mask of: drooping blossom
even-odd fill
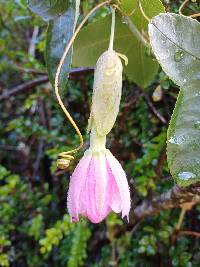
[[[92,132],[93,138],[90,147],[86,152],[78,164],[71,177],[68,195],[68,208],[72,221],[79,221],[79,215],[87,217],[92,223],[99,223],[112,211],[118,213],[122,212],[122,217],[127,216],[128,219],[130,207],[130,196],[128,184],[124,170],[119,162],[105,146],[105,138],[94,136],[95,132]]]
[[[72,221],[78,221],[80,216],[87,217],[92,223],[99,223],[111,212],[122,213],[122,217],[129,216],[130,206],[130,194],[125,172],[119,162],[106,147],[106,136],[112,129],[119,111],[119,107],[122,89],[122,64],[118,54],[113,49],[113,38],[111,38],[109,49],[102,54],[98,60],[95,71],[91,112],[90,116],[88,129],[90,132],[90,146],[78,164],[73,173],[70,180],[67,203],[69,213]]]

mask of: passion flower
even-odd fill
[[[122,212],[122,217],[127,216],[128,219],[130,208],[130,194],[125,172],[119,162],[105,146],[106,138],[105,137],[99,137],[93,130],[91,133],[91,139],[90,148],[86,152],[78,164],[71,177],[67,201],[68,209],[72,221],[79,221],[79,215],[86,217],[93,223],[99,223],[112,211],[118,213]]]
[[[125,57],[117,53],[113,49],[115,12],[113,10],[111,34],[111,39],[109,49],[102,54],[99,58],[95,70],[91,113],[89,121],[88,131],[90,131],[90,146],[76,167],[71,177],[70,182],[67,203],[70,216],[72,221],[79,221],[79,215],[87,217],[92,223],[99,223],[112,211],[118,213],[122,212],[122,217],[129,215],[130,207],[130,193],[126,175],[117,159],[111,153],[106,147],[106,136],[112,129],[119,111],[119,106],[121,97],[122,85],[122,73],[123,67],[119,55]]]

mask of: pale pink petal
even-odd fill
[[[95,167],[94,169],[95,173],[94,173],[96,184],[95,189],[96,207],[99,213],[102,214],[103,212],[103,208],[105,207],[106,203],[105,204],[106,198],[106,193],[108,185],[108,181],[106,163],[106,159],[105,154],[101,153],[103,154],[93,156]]]
[[[104,164],[105,164],[104,166],[106,174],[105,176],[106,180],[105,181],[105,185],[104,204],[100,211],[102,219],[103,218],[105,218],[112,210],[111,205],[110,207],[110,203],[112,198],[111,185],[112,187],[112,180],[110,179],[109,170],[107,167],[107,161],[105,155],[104,156]],[[101,182],[101,178],[99,175],[100,180]]]
[[[107,160],[110,168],[115,179],[120,195],[122,203],[122,217],[127,216],[128,219],[130,208],[130,193],[128,184],[127,180],[126,175],[121,165],[116,158],[112,155],[110,151],[106,150],[108,151],[106,155]]]
[[[80,192],[79,199],[79,205],[78,212],[79,214],[84,216],[87,217],[87,200],[88,202],[86,192],[87,177],[87,173],[86,175],[86,179],[84,183]],[[89,167],[88,165],[88,169],[89,171]]]
[[[108,161],[106,162],[107,166],[107,170],[109,183],[109,205],[112,210],[117,213],[120,213],[122,209],[122,201],[120,195],[119,190],[116,183],[115,179],[108,163]]]
[[[80,161],[71,177],[68,195],[68,208],[71,218],[77,222],[79,218],[79,214],[89,218],[89,220],[94,223],[100,223],[112,210],[118,213],[122,211],[122,217],[127,216],[128,217],[130,209],[130,193],[126,176],[120,164],[114,156],[107,149],[106,153],[102,152],[98,154],[96,153],[90,154],[86,153]]]
[[[87,216],[90,220],[90,221],[94,223],[98,223],[102,221],[108,214],[111,210],[111,209],[108,204],[109,188],[106,171],[106,165],[105,154],[103,154],[99,156],[93,155],[89,169],[87,180],[87,184],[86,195],[88,196],[87,207]],[[103,185],[101,183],[102,181]]]
[[[98,211],[96,207],[96,203],[95,190],[96,185],[95,168],[95,163],[93,158],[92,158],[88,171],[87,175],[86,186],[86,190],[85,192],[87,200],[87,208],[86,206],[87,212],[87,216],[91,222],[96,223],[98,223],[100,220]]]
[[[68,193],[67,204],[68,210],[72,220],[77,221],[79,220],[78,216],[80,204],[80,196],[81,190],[82,190],[86,180],[87,176],[88,167],[90,163],[91,159],[91,155],[84,155],[78,164],[73,173],[70,179],[69,189]]]

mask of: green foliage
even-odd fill
[[[68,7],[69,3],[68,2],[70,1],[62,0],[58,0],[54,1],[48,0],[43,1],[37,0],[27,0],[28,2],[29,7],[32,11],[40,16],[45,20],[55,19],[57,17],[61,15],[65,12]]]
[[[0,263],[2,267],[9,267],[10,266],[9,263],[9,259],[7,254],[1,253],[0,256]]]
[[[59,152],[73,148],[77,145],[79,141],[72,128],[66,121],[58,106],[49,82],[26,90],[0,102],[0,262],[0,266],[31,267],[45,267],[49,266],[70,267],[84,266],[88,267],[155,267],[159,266],[194,267],[199,267],[200,252],[199,247],[199,239],[192,236],[185,236],[175,231],[180,211],[176,209],[163,211],[154,216],[148,217],[134,228],[122,220],[119,214],[112,214],[101,224],[93,225],[81,218],[79,224],[71,224],[66,213],[66,197],[70,176],[81,156],[81,152],[65,173],[56,170],[56,159]],[[120,161],[126,171],[129,182],[133,206],[166,191],[174,184],[169,174],[165,158],[165,147],[167,127],[155,115],[147,100],[146,95],[157,112],[169,121],[177,95],[177,87],[162,70],[153,80],[152,75],[152,65],[148,63],[144,67],[151,85],[143,90],[137,85],[129,81],[124,77],[122,101],[118,118],[115,126],[108,137],[107,144],[113,153]],[[0,0],[0,96],[18,85],[38,79],[41,73],[46,76],[45,55],[46,23],[40,18],[30,12],[25,0]],[[85,147],[89,139],[85,132],[90,111],[93,73],[83,73],[72,74],[72,80],[67,83],[67,90],[63,90],[63,98],[67,107],[84,134]],[[200,207],[196,206],[186,214],[182,228],[189,231],[200,232]],[[157,1],[142,1],[146,13],[150,17],[164,10]],[[90,23],[89,27],[108,14],[108,8],[102,8],[90,18]],[[131,19],[141,31],[139,23],[141,20],[146,31],[147,24],[138,9]],[[168,11],[177,12],[182,1],[163,1]],[[83,0],[81,4],[81,12],[83,16],[95,5],[95,1]],[[34,29],[38,26],[39,30],[34,42],[35,54],[28,54]],[[199,12],[197,3],[189,2],[189,7],[184,10],[185,14]],[[154,91],[160,84],[162,96],[159,102],[154,102],[152,96]],[[131,37],[136,39],[128,29],[129,25],[121,22],[119,17],[117,22],[128,31]],[[124,5],[132,7],[136,1],[121,1]],[[107,28],[103,30],[109,35],[111,21],[107,21]],[[134,63],[133,69],[138,66],[140,70],[140,59]],[[37,1],[41,5],[48,1]],[[123,42],[128,46],[130,40]],[[156,72],[158,64],[154,62],[155,66]],[[138,71],[139,78],[143,77]],[[134,48],[130,52],[134,54]]]
[[[87,225],[86,222],[82,222],[77,224],[71,224],[69,220],[69,216],[65,215],[62,221],[57,221],[53,228],[47,229],[46,232],[46,237],[40,240],[39,242],[41,246],[40,251],[43,255],[44,254],[51,252],[53,248],[53,246],[58,246],[65,237],[70,235],[71,234],[72,234],[71,241],[71,248],[69,254],[69,259],[67,263],[67,267],[76,267],[81,266],[84,264],[84,260],[87,256],[86,250],[87,246],[87,242],[90,236],[90,231],[88,227],[87,229]]]
[[[46,64],[49,77],[53,87],[54,85],[55,76],[57,67],[62,56],[65,48],[72,36],[76,25],[79,14],[79,8],[80,2],[79,0],[69,1],[58,0],[56,1],[46,1],[28,0],[29,8],[35,13],[40,16],[45,20],[50,20],[46,36],[46,47],[45,51],[46,59]],[[68,78],[68,74],[71,66],[71,53],[72,49],[70,49],[61,69],[59,80],[59,85],[62,89],[66,88]]]
[[[86,251],[87,247],[87,241],[90,236],[90,231],[89,229],[85,227],[85,223],[84,225],[79,223],[76,228],[74,236],[72,242],[72,246],[70,252],[70,256],[69,261],[67,266],[70,267],[75,267],[82,266],[84,265],[84,261],[87,257]]]
[[[143,155],[142,157],[137,159],[134,164],[134,176],[137,177],[136,182],[137,189],[140,194],[147,197],[149,189],[150,190],[156,190],[156,179],[157,181],[156,167],[158,164],[158,158],[162,151],[165,145],[166,139],[166,134],[165,132],[161,132],[158,136],[156,136],[148,143],[144,143]],[[163,168],[163,172],[167,170],[166,165],[164,170]]]
[[[152,46],[154,52],[163,69],[168,76],[178,85],[182,87],[186,83],[192,80],[198,79],[199,75],[200,63],[199,53],[200,49],[199,39],[200,31],[200,27],[199,22],[191,18],[180,15],[169,13],[171,14],[162,14],[154,18],[149,25],[149,33]],[[190,31],[185,31],[185,28],[190,28]]]
[[[200,123],[199,118],[200,114],[199,103],[200,105],[199,90],[200,60],[199,56],[200,52],[200,42],[199,38],[200,28],[200,24],[195,20],[178,15],[172,14],[165,15],[160,15],[153,19],[149,27],[150,36],[153,49],[164,70],[181,88],[168,131],[168,143],[167,147],[168,161],[170,171],[177,183],[182,186],[187,186],[200,180],[200,176],[199,159],[198,159],[200,143],[199,135]],[[186,28],[190,28],[192,30],[186,32],[183,30]],[[162,47],[165,42],[166,47]]]
[[[200,80],[191,81],[182,88],[178,97],[175,109],[170,123],[170,127],[168,131],[168,163],[172,174],[178,184],[182,186],[187,186],[196,182],[200,180],[199,156],[200,142],[199,134],[200,130],[200,123],[199,119],[200,115],[200,96],[199,92]]]
[[[49,24],[46,37],[46,52],[45,50],[46,58],[46,63],[49,76],[51,82],[54,87],[55,72],[56,74],[57,67],[62,56],[65,48],[72,36],[75,28],[79,13],[79,1],[77,0],[68,4],[68,7],[63,15],[55,18]],[[72,49],[70,49],[61,69],[61,72],[59,78],[59,84],[62,89],[65,89],[66,87],[68,75],[71,65],[71,55]]]
[[[114,48],[117,52],[124,54],[128,57],[129,63],[127,67],[124,67],[124,71],[130,80],[135,82],[142,87],[148,86],[152,81],[158,70],[158,64],[151,56],[147,51],[148,49],[142,40],[146,39],[142,35],[147,29],[147,22],[141,14],[136,1],[131,1],[123,1],[120,7],[124,13],[130,14],[132,10],[136,10],[130,18],[131,23],[133,24],[132,29],[134,26],[134,32],[129,29],[130,26],[127,21],[126,18],[119,13],[119,17],[117,18],[116,25]],[[106,16],[87,26],[80,32],[74,45],[73,62],[74,66],[94,66],[101,53],[105,51],[108,47],[110,32],[111,18],[110,16]],[[164,8],[160,1],[156,0],[153,5],[149,5],[148,1],[142,1],[143,7],[150,18],[159,13],[164,12]],[[133,51],[137,51],[137,53],[133,53]],[[136,36],[135,30],[137,32]]]
[[[43,258],[40,258],[40,254],[45,255],[44,262],[54,247],[58,247],[62,241],[70,236],[69,245],[71,242],[71,247],[67,266],[72,267],[82,266],[86,257],[86,250],[88,238],[90,237],[90,231],[85,221],[78,224],[71,224],[69,220],[69,216],[65,215],[62,221],[58,220],[53,226],[45,231],[45,238],[40,238],[44,233],[45,222],[44,213],[46,214],[47,206],[51,200],[51,198],[47,198],[48,195],[45,196],[45,191],[43,194],[34,192],[30,192],[26,184],[20,180],[18,175],[11,174],[2,166],[0,166],[0,176],[2,181],[3,179],[5,184],[0,188],[0,201],[1,205],[0,214],[1,219],[0,236],[0,243],[1,251],[7,251],[7,253],[1,252],[0,255],[0,266],[10,266],[10,264],[13,260],[11,256],[12,254],[12,242],[9,237],[15,233],[28,240],[28,238],[33,238],[32,242],[34,242],[35,250],[36,255],[33,254],[28,256],[27,262],[28,266],[35,266],[33,264],[37,262],[38,266],[43,266],[43,262],[38,262]],[[20,220],[22,224],[17,225],[18,220]],[[15,218],[19,212],[21,214],[16,218]],[[28,210],[31,215],[27,216]],[[46,190],[48,190],[48,186],[46,186]],[[33,206],[37,209],[35,211]],[[22,211],[27,210],[26,213]],[[24,244],[20,247],[23,248]],[[28,249],[26,244],[26,249]]]
[[[23,235],[29,236],[33,236],[37,241],[40,234],[43,230],[43,226],[42,219],[41,208],[45,212],[46,207],[44,206],[48,203],[42,195],[38,192],[30,192],[27,184],[21,181],[18,175],[14,175],[9,172],[2,166],[0,166],[0,175],[1,179],[4,183],[0,189],[0,201],[1,205],[0,212],[1,221],[0,232],[0,247],[3,252],[0,256],[1,260],[0,262],[0,266],[10,266],[10,262],[12,262],[12,243],[15,239],[14,236],[19,234],[23,239]],[[34,206],[36,206],[40,207],[33,212]],[[18,246],[22,249],[24,244]],[[13,241],[12,241],[11,236],[13,236]]]
[[[41,246],[40,251],[43,254],[47,253],[45,252],[50,252],[52,249],[52,247],[58,245],[65,235],[66,235],[73,229],[75,225],[71,224],[69,220],[69,216],[64,216],[63,221],[57,221],[54,227],[46,230],[46,237],[40,240],[39,242]]]

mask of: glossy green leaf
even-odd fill
[[[182,186],[186,186],[200,180],[200,80],[192,80],[181,89],[177,101],[168,131],[168,146],[167,144],[168,162],[171,173],[177,183]]]
[[[136,26],[139,31],[146,31],[148,27],[148,21],[144,17],[141,12],[138,5],[138,1],[134,0],[123,0],[122,2],[121,0],[121,5],[120,7],[122,10],[127,16],[131,15],[130,17],[133,22]],[[151,19],[153,17],[157,15],[162,12],[162,13],[165,12],[164,6],[163,6],[161,1],[159,0],[155,0],[151,1],[147,0],[140,0],[141,4],[142,7],[147,17]]]
[[[62,15],[58,17],[51,21],[50,20],[49,26],[47,31],[46,44],[46,63],[49,77],[53,87],[54,85],[55,74],[60,60],[63,54],[64,50],[66,46],[73,34],[74,28],[76,24],[78,15],[79,5],[79,1],[74,2],[74,3],[70,5],[66,12]],[[69,71],[71,64],[71,58],[72,50],[71,48],[63,64],[59,78],[59,85],[63,90],[66,86]]]
[[[181,87],[175,108],[172,116],[168,131],[167,155],[169,167],[172,175],[177,183],[181,186],[187,186],[200,180],[200,95],[200,25],[197,21],[187,17],[173,14],[163,14],[154,18],[149,25],[149,33],[153,50],[164,71]]]
[[[154,18],[149,25],[149,32],[151,44],[154,52],[163,69],[166,73],[177,85],[182,86],[188,81],[192,79],[200,78],[200,26],[199,22],[191,18],[175,14],[168,13],[166,14],[162,14]]]
[[[129,0],[124,0],[121,7],[123,11],[129,14],[135,7],[137,9],[134,14],[129,18],[136,29],[139,33],[140,37],[136,37],[129,28],[129,25],[125,19],[125,18],[117,17],[116,22],[116,26],[114,48],[117,52],[124,54],[128,57],[129,63],[127,67],[124,67],[124,71],[130,80],[143,87],[149,86],[158,70],[158,63],[149,56],[147,49],[139,39],[139,38],[143,38],[141,33],[147,31],[147,22],[142,15],[137,5],[137,1]],[[98,20],[82,29],[77,38],[74,45],[73,64],[76,66],[95,66],[97,60],[101,53],[103,53],[108,47],[110,33],[111,17],[109,16]],[[164,12],[164,8],[159,0],[154,0],[153,5],[148,3],[150,1],[143,0],[142,4],[145,11],[150,18],[159,13]]]
[[[66,0],[28,0],[28,4],[30,9],[35,13],[40,16],[45,20],[48,20],[53,19],[59,16],[64,13],[67,9],[68,5],[68,1]]]

